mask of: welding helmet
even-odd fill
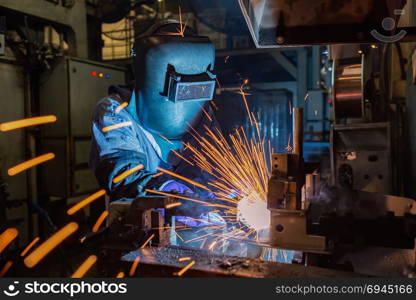
[[[207,37],[196,36],[190,28],[186,27],[181,34],[181,25],[177,22],[167,21],[155,25],[142,36],[136,39],[133,49],[133,67],[135,74],[135,84],[137,115],[144,128],[154,134],[158,134],[170,139],[180,139],[191,125],[196,124],[201,116],[201,109],[205,102],[212,99],[214,93],[216,80],[213,71],[215,56],[215,47]]]

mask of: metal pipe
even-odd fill
[[[293,153],[298,154],[299,154],[302,159],[303,157],[303,127],[303,108],[294,108],[293,111]]]

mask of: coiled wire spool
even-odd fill
[[[333,77],[334,81],[333,87],[334,111],[335,122],[338,123],[343,119],[360,119],[364,118],[364,104],[363,81],[363,61],[361,57],[357,59],[338,60],[334,61],[334,73]]]

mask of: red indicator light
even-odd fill
[[[92,71],[91,74],[91,76],[96,77],[97,76],[97,72],[96,71]]]

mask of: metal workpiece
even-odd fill
[[[293,153],[297,154],[300,156],[300,160],[304,159],[303,158],[303,143],[304,131],[303,112],[303,108],[297,107],[293,109]]]
[[[154,234],[152,241],[152,245],[165,246],[170,244],[170,235],[177,224],[172,224],[172,216],[188,216],[197,218],[202,213],[206,211],[206,206],[184,203],[180,206],[165,209],[168,205],[179,202],[181,200],[173,197],[159,196],[144,196],[131,199],[122,199],[109,203],[109,227],[113,242],[122,241],[137,245],[144,241],[149,235]]]
[[[333,249],[328,248],[326,237],[322,236],[308,234],[308,210],[286,210],[274,209],[271,210],[270,239],[270,243],[272,247],[283,249],[298,250],[310,253],[329,254]]]
[[[369,123],[365,124],[334,125],[331,130],[331,146],[330,150],[331,158],[332,184],[340,187],[384,194],[392,194],[392,163],[390,123]]]
[[[176,272],[180,270],[192,261],[196,263],[182,276],[189,277],[231,277],[254,278],[305,278],[315,277],[319,278],[336,277],[361,277],[360,275],[348,272],[326,269],[315,267],[306,267],[302,265],[267,262],[261,260],[214,254],[204,250],[177,247],[155,248],[149,247],[128,253],[122,257],[122,262],[128,267],[140,256],[140,266],[137,270],[137,276],[156,277],[172,277]],[[184,256],[190,259],[183,262],[178,260]]]

